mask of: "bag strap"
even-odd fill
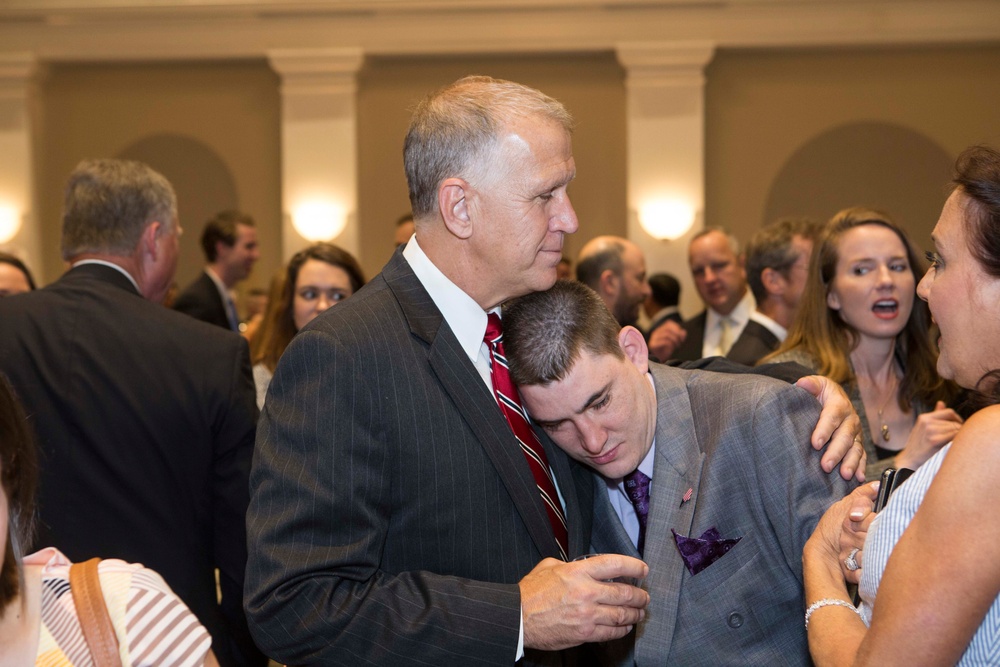
[[[96,557],[83,563],[75,563],[70,568],[69,576],[71,591],[83,634],[97,667],[122,667],[118,641],[106,604],[101,587],[98,572],[98,566],[101,559]]]

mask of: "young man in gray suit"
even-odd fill
[[[600,473],[592,479],[595,501],[592,543],[596,552],[642,556],[651,569],[643,585],[652,598],[645,618],[627,638],[606,647],[618,664],[737,665],[808,664],[809,654],[803,622],[801,550],[823,512],[854,486],[833,472],[822,472],[819,453],[808,445],[819,407],[808,393],[791,385],[755,375],[728,376],[650,364],[643,335],[633,327],[620,328],[597,295],[578,284],[561,281],[549,291],[527,296],[504,306],[507,352],[512,374],[534,423],[573,458]]]

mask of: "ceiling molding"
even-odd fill
[[[1000,43],[1000,3],[995,0],[735,0],[696,2],[689,0],[333,0],[308,2],[289,0],[0,0],[0,54],[26,52],[46,62],[68,62],[266,58],[268,53],[283,49],[360,49],[363,54],[381,56],[534,53],[612,52],[622,42],[708,42],[719,48],[786,48],[939,45]]]

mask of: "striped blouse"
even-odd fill
[[[179,600],[159,574],[138,564],[131,564],[118,560],[102,560],[99,566],[101,586],[112,622],[119,639],[121,660],[124,667],[155,666],[201,667],[211,644],[211,638],[190,610]],[[47,667],[90,667],[94,662],[84,639],[70,589],[69,576],[70,561],[55,548],[48,548],[24,558],[25,565],[43,565],[40,639],[36,665]]]
[[[914,516],[950,448],[950,443],[925,462],[892,496],[888,504],[871,523],[865,543],[864,565],[859,590],[863,601],[860,609],[865,623],[870,624],[872,612],[876,599],[877,590],[891,552]],[[994,601],[958,664],[963,666],[1000,664],[1000,595]]]

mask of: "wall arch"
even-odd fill
[[[118,153],[116,157],[144,162],[164,175],[172,183],[178,198],[178,214],[184,233],[181,238],[181,248],[176,277],[181,289],[197,275],[205,260],[199,241],[204,222],[221,210],[239,208],[239,200],[234,176],[222,157],[205,143],[187,136],[170,133],[157,133],[137,140]]]
[[[824,221],[843,208],[859,205],[885,211],[906,228],[921,247],[929,247],[929,237],[947,194],[947,184],[951,177],[954,159],[946,150],[924,134],[899,124],[871,121],[859,121],[838,126],[815,136],[796,150],[780,169],[770,188],[766,201],[764,222],[769,222],[784,216],[807,216]]]

